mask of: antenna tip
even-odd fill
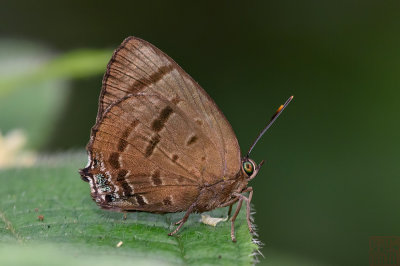
[[[293,95],[289,98],[291,100],[295,97]]]

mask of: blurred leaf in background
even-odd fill
[[[52,56],[50,52],[42,46],[27,42],[22,42],[14,40],[0,40],[0,130],[5,134],[14,129],[19,129],[26,133],[28,141],[28,148],[38,149],[46,140],[51,133],[52,127],[64,105],[64,101],[67,96],[67,82],[63,80],[49,79],[38,77],[38,70],[42,68],[48,63]]]
[[[0,41],[0,130],[5,134],[14,129],[21,129],[27,136],[27,148],[39,149],[44,146],[55,129],[56,122],[64,108],[69,96],[69,80],[76,78],[88,77],[102,73],[111,54],[111,50],[79,50],[58,56],[44,47],[30,42],[4,39]]]

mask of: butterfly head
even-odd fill
[[[241,167],[242,171],[247,179],[250,180],[254,178],[258,173],[260,169],[264,162],[264,160],[258,165],[251,159],[247,158],[249,157],[244,157],[242,160],[242,165]]]

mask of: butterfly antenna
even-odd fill
[[[294,96],[292,96],[284,103],[285,104],[280,106],[272,117],[267,125],[258,136],[250,148],[246,156],[247,157],[249,157],[249,155],[257,143],[261,138],[264,134],[271,126],[279,116],[282,112],[287,106],[290,103]]]

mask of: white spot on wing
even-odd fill
[[[93,182],[93,178],[89,177],[88,179],[89,181],[91,192],[92,193],[96,192],[95,191]]]
[[[146,198],[142,195],[141,196],[142,198],[145,203],[148,204],[148,202]]]
[[[128,184],[132,190],[132,194],[136,192],[133,191],[135,190],[133,185],[132,185],[128,183]]]
[[[88,162],[86,166],[84,167],[87,168],[90,166],[91,162],[91,157],[88,153]]]

